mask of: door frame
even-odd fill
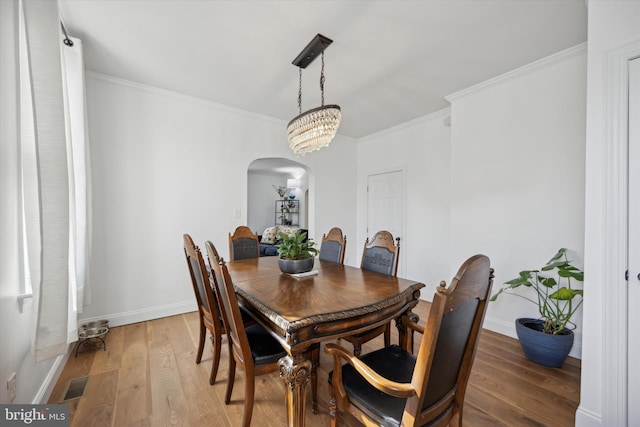
[[[400,248],[400,257],[398,265],[398,276],[402,277],[406,271],[406,265],[407,253],[406,253],[408,237],[406,232],[407,228],[407,166],[398,166],[377,170],[367,171],[365,175],[365,209],[364,228],[363,233],[365,237],[362,240],[361,247],[363,246],[366,237],[373,237],[369,233],[367,229],[369,221],[369,195],[368,191],[369,179],[371,176],[380,175],[397,172],[401,172],[402,192],[402,213],[401,217],[402,221]]]
[[[626,343],[627,347],[627,423],[632,425],[640,421],[640,409],[635,405],[631,405],[630,402],[638,402],[640,397],[640,384],[634,380],[640,378],[640,367],[634,362],[640,355],[640,343],[631,338],[635,334],[632,329],[640,320],[640,313],[633,309],[640,300],[640,276],[639,272],[640,252],[640,214],[640,200],[638,196],[640,189],[640,55],[628,62],[629,71],[628,88],[628,94],[634,94],[633,101],[629,96],[628,109],[629,113],[628,134],[628,178],[627,213],[628,217],[627,234],[627,335]]]
[[[624,274],[628,267],[628,147],[629,111],[628,106],[629,76],[628,65],[630,61],[640,56],[640,42],[635,42],[609,53],[605,73],[605,99],[604,134],[605,142],[602,153],[604,156],[602,176],[603,177],[602,236],[602,258],[601,273],[597,279],[603,288],[602,324],[603,328],[603,376],[603,422],[607,425],[627,425],[628,393],[627,387],[628,373],[627,362],[628,314],[627,310],[628,292],[628,283]]]

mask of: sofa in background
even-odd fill
[[[283,232],[288,234],[292,234],[298,231],[308,234],[308,230],[293,226],[273,226],[265,229],[263,233],[258,236],[260,241],[260,256],[278,256],[278,248],[275,246],[278,240],[278,233]]]

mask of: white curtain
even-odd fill
[[[75,72],[62,73],[61,49],[68,48],[60,43],[60,29],[57,2],[48,0],[22,0],[20,5],[21,17],[20,43],[21,109],[21,166],[26,277],[30,280],[34,301],[34,321],[33,352],[37,361],[64,354],[70,342],[77,340],[77,316],[88,294],[90,233],[89,196],[89,181],[86,172],[88,154],[84,137],[86,131],[84,115],[84,90],[78,92],[76,83],[83,73],[76,68],[81,65],[82,54],[71,55],[64,63],[74,65]],[[64,100],[66,91],[71,95],[69,101]],[[75,117],[81,111],[82,118]],[[84,87],[84,78],[79,85]]]
[[[61,37],[60,44],[62,51],[64,81],[66,128],[69,171],[70,228],[69,245],[69,312],[68,341],[73,342],[77,337],[77,314],[82,312],[84,305],[90,303],[90,267],[91,229],[90,166],[86,112],[85,81],[82,43],[80,39],[70,37],[72,46],[62,43],[65,38]]]

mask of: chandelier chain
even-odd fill
[[[298,97],[297,101],[298,101],[299,114],[303,113],[302,112],[301,106],[302,96],[302,69],[300,66],[299,71],[299,86]]]
[[[324,70],[324,49],[321,53],[321,70],[320,79],[321,99],[321,106],[324,106],[324,85],[325,81]]]

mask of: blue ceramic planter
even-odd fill
[[[560,367],[568,355],[572,347],[574,339],[574,333],[566,328],[563,334],[554,335],[542,332],[544,322],[540,319],[524,318],[516,319],[516,332],[525,355],[531,360],[539,364],[550,367]]]

